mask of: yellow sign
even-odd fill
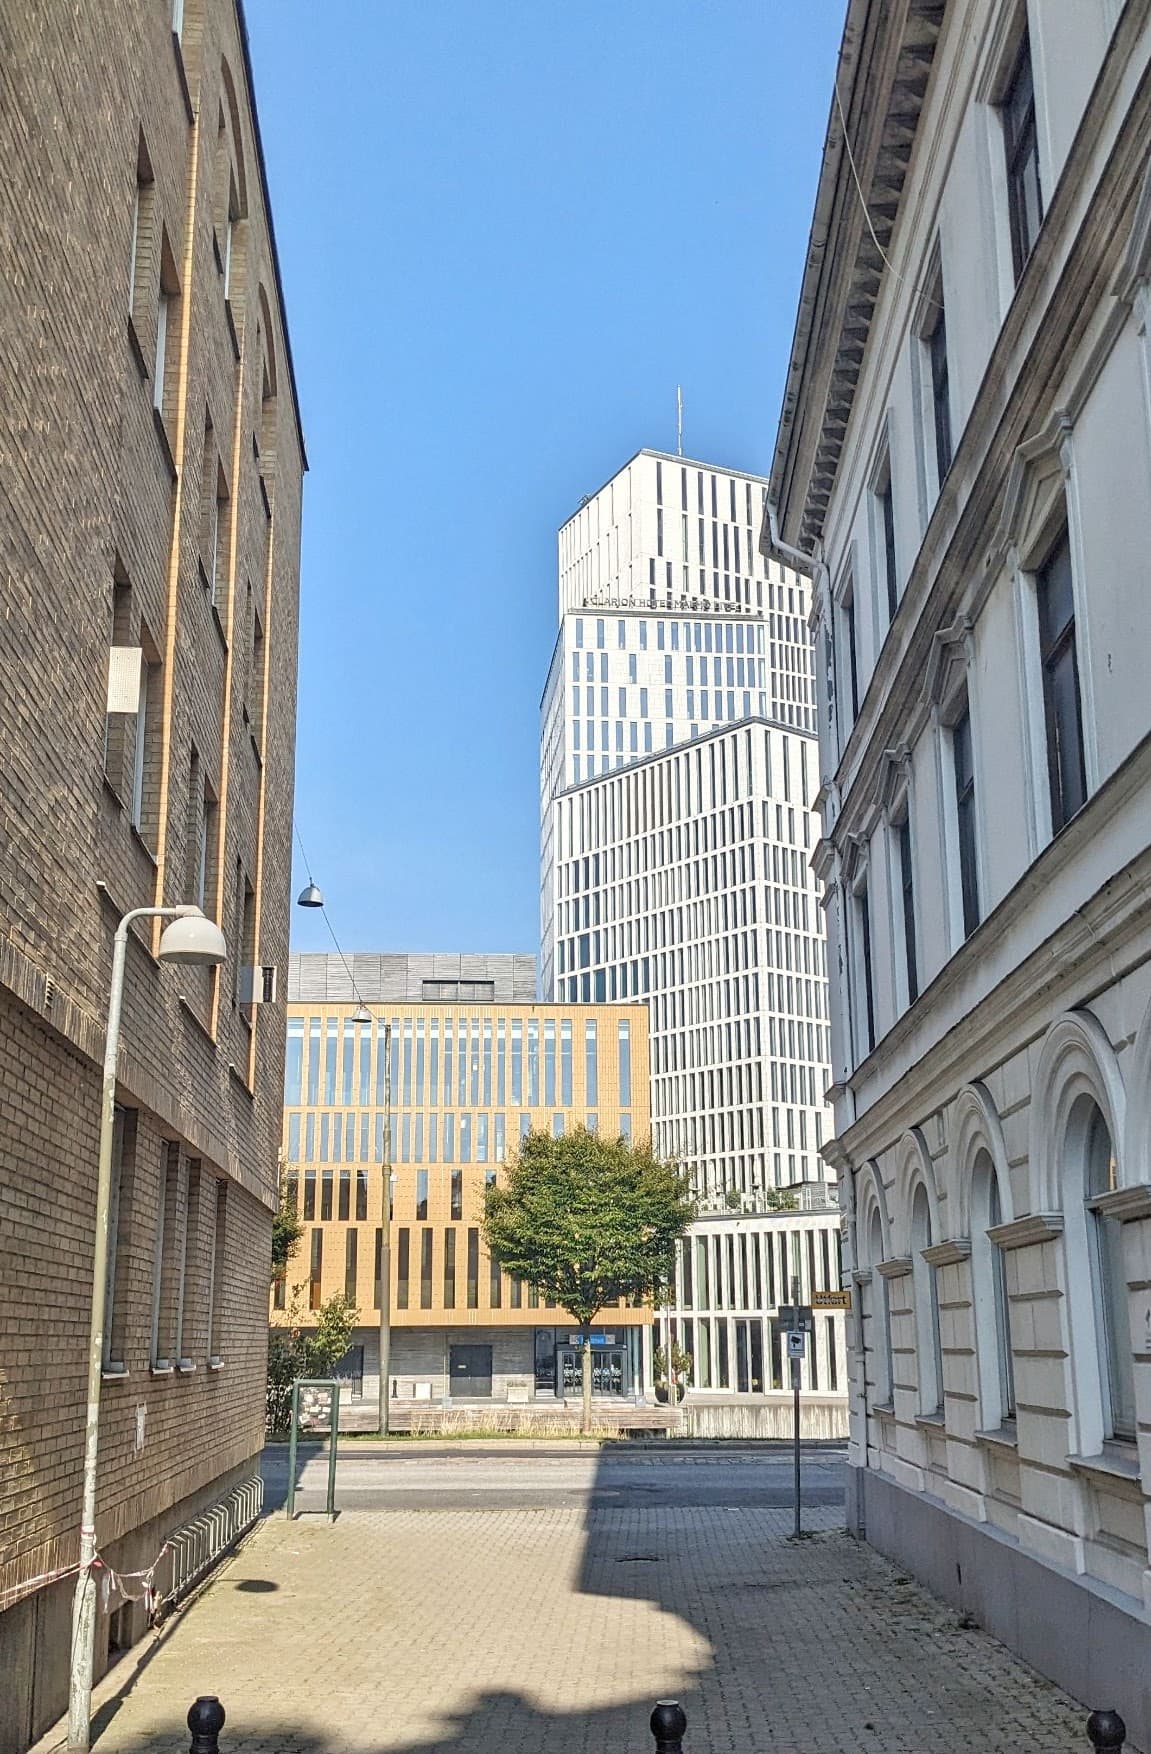
[[[822,1309],[838,1309],[851,1310],[851,1294],[850,1290],[812,1291],[812,1307]]]

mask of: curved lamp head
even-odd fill
[[[225,962],[227,953],[226,940],[220,927],[196,909],[169,922],[162,933],[158,954],[161,962],[200,966],[217,966]]]
[[[357,1006],[351,1017],[350,1021],[355,1024],[364,1025],[370,1024],[372,1020],[372,1014],[365,1005],[361,1001]]]
[[[301,891],[297,899],[297,905],[306,908],[322,908],[324,904],[324,899],[321,891],[313,882],[309,882],[305,888]]]

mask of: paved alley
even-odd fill
[[[185,1745],[184,1712],[197,1693],[218,1693],[228,1712],[223,1754],[336,1754],[364,1750],[466,1750],[495,1754],[648,1754],[647,1714],[657,1697],[680,1697],[689,1715],[687,1754],[927,1754],[1061,1754],[1087,1750],[1082,1710],[842,1532],[837,1508],[809,1509],[812,1538],[793,1544],[787,1510],[687,1504],[677,1508],[345,1511],[332,1527],[320,1518],[269,1517],[203,1594],[156,1640],[140,1646],[100,1692],[98,1754],[171,1754]]]

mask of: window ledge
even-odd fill
[[[163,456],[173,483],[177,480],[178,474],[169,439],[162,411],[153,404],[153,414],[154,426],[160,443]]]
[[[1130,1185],[1092,1198],[1089,1202],[1091,1209],[1105,1217],[1121,1221],[1141,1219],[1151,1216],[1151,1185],[1143,1183]]]
[[[197,1366],[193,1360],[186,1358],[182,1358],[177,1361],[176,1368],[178,1374],[183,1375],[189,1375],[195,1373]]]
[[[1062,1234],[1064,1226],[1064,1216],[1061,1212],[1029,1214],[1021,1218],[990,1228],[987,1232],[988,1237],[998,1248],[1009,1249],[1030,1246],[1055,1240]]]
[[[182,992],[177,995],[178,1002],[182,1010],[201,1032],[207,1041],[215,1045],[216,1039],[210,1028],[202,1019],[192,1002],[186,994]]]
[[[130,826],[130,833],[132,837],[154,868],[158,867],[158,861],[156,855],[148,845],[137,825],[133,822]]]
[[[249,1100],[254,1102],[255,1098],[253,1089],[248,1083],[245,1074],[239,1070],[233,1062],[229,1062],[228,1071],[230,1079]],[[252,1025],[246,1024],[249,1029]]]
[[[172,1377],[175,1373],[174,1365],[167,1361],[158,1361],[150,1365],[149,1374],[154,1378]]]
[[[129,312],[127,316],[127,331],[130,347],[142,382],[148,382],[150,374],[140,338],[135,323],[133,315]]]
[[[229,646],[227,633],[225,629],[218,602],[213,600],[210,605],[212,617],[223,652],[227,653]]]
[[[101,1376],[103,1382],[110,1382],[129,1381],[130,1373],[123,1363],[115,1361],[111,1361],[102,1367]]]
[[[214,1356],[209,1358],[207,1367],[210,1372],[220,1372],[224,1367],[225,1362],[223,1358],[219,1356]]]
[[[920,1413],[915,1416],[914,1422],[917,1427],[936,1433],[946,1433],[946,1419],[942,1410],[930,1413]]]
[[[923,1260],[935,1268],[959,1264],[969,1259],[971,1252],[971,1242],[969,1238],[956,1237],[930,1246],[921,1251]]]
[[[232,306],[231,300],[225,296],[224,306],[227,325],[236,362],[240,360],[241,352],[237,329]]]
[[[189,125],[194,122],[195,113],[188,81],[180,34],[173,29],[171,37],[179,84]]]
[[[896,1417],[893,1401],[872,1404],[869,1410],[875,1416],[894,1422]]]
[[[121,812],[127,807],[115,783],[105,769],[102,775],[102,781],[104,789],[114,802]]]
[[[1096,1477],[1110,1485],[1120,1482],[1133,1486],[1141,1492],[1141,1475],[1137,1447],[1134,1441],[1112,1440],[1101,1453],[1089,1456],[1068,1455],[1067,1462],[1073,1472]]]
[[[913,1272],[913,1261],[909,1256],[891,1258],[874,1264],[874,1269],[883,1279],[887,1280],[907,1276]]]
[[[975,1432],[976,1442],[995,1448],[1017,1452],[1018,1439],[1015,1421],[1005,1421],[998,1427]]]

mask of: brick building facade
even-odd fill
[[[21,1749],[63,1709],[78,1533],[102,1048],[114,928],[128,908],[195,900],[225,928],[230,958],[221,970],[161,968],[148,929],[130,939],[121,1052],[112,1281],[102,1410],[97,1538],[105,1562],[124,1571],[149,1565],[168,1535],[250,1476],[262,1441],[267,1279],[284,1054],[283,1009],[263,1003],[287,955],[302,446],[242,18],[231,0],[85,0],[66,8],[24,0],[0,14],[0,256],[6,293],[0,321],[0,568],[4,597],[0,679],[0,1666],[0,1748]],[[112,1595],[99,1618],[96,1670],[144,1630],[143,1610]]]

